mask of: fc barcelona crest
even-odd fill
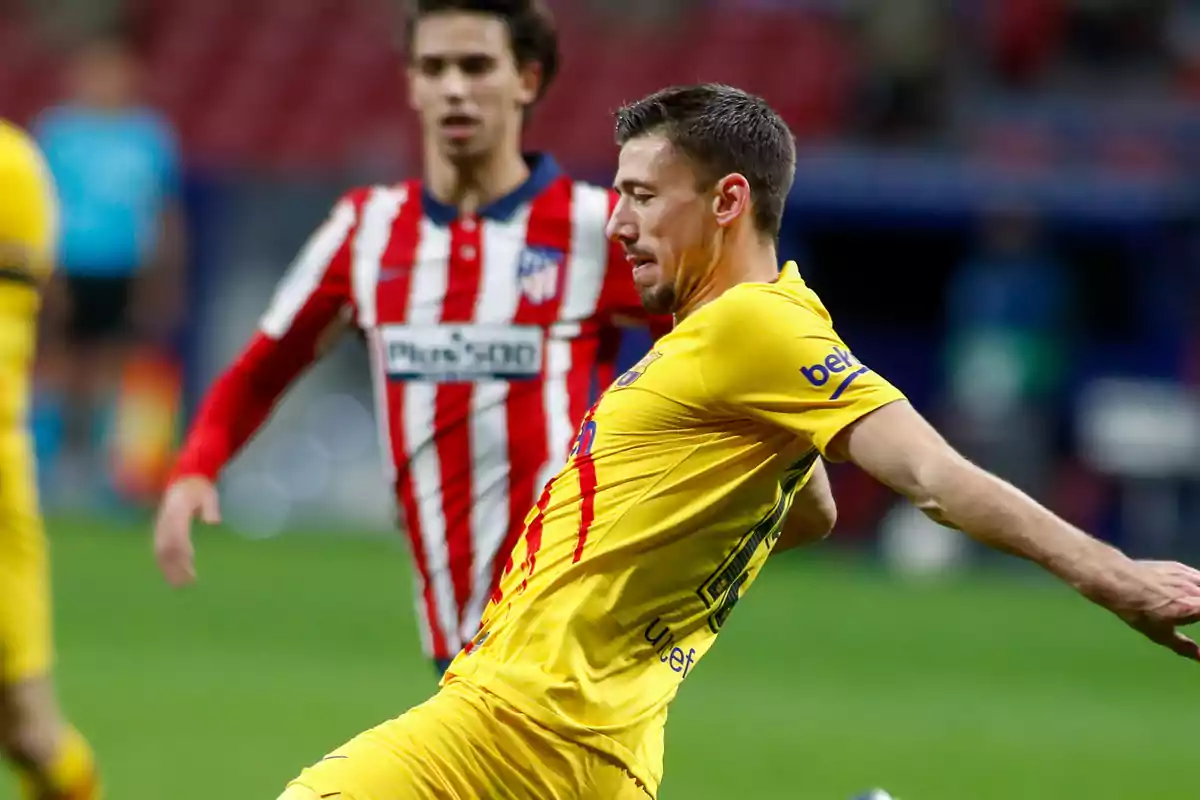
[[[536,246],[528,246],[521,252],[518,263],[518,279],[523,294],[532,304],[541,304],[555,297],[558,291],[559,275],[564,255],[563,251],[552,248]]]

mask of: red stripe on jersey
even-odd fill
[[[500,576],[496,578],[493,585],[494,589],[489,601],[493,604],[501,602],[504,596],[501,585],[501,577],[506,576],[512,571],[514,564],[511,553],[511,551],[504,563],[504,567]],[[499,564],[501,560],[497,557],[496,564]]]
[[[537,513],[529,525],[525,533],[526,545],[526,556],[522,566],[526,576],[518,590],[519,593],[526,588],[528,580],[532,575],[536,566],[536,558],[542,544],[542,536],[545,512],[548,507],[555,479],[550,479],[546,484],[536,505]]]
[[[501,577],[513,568],[510,555],[521,534],[524,520],[537,496],[537,483],[549,454],[545,397],[544,364],[542,377],[529,381],[515,381],[511,384],[506,409],[510,472],[508,532],[493,566],[493,585],[498,589]],[[570,248],[570,222],[572,182],[564,177],[551,185],[531,203],[525,243],[529,246],[550,248],[567,252]],[[514,319],[516,325],[538,324],[558,317],[565,280],[560,266],[557,290],[553,298],[541,304],[534,304],[526,295],[521,297]]]
[[[408,468],[404,427],[405,397],[404,384],[387,380],[386,363],[381,363],[378,368],[384,372],[378,378],[386,384],[389,412],[388,429],[390,433],[393,462],[398,470],[396,488],[400,504],[403,509],[411,551],[423,588],[422,597],[424,605],[425,625],[431,636],[430,644],[436,657],[446,657],[447,645],[437,620],[437,612],[427,565],[417,501],[411,479],[404,473]],[[381,324],[402,322],[407,311],[411,282],[411,273],[419,242],[422,213],[419,184],[410,181],[406,186],[408,195],[393,223],[387,246],[381,260],[381,268],[394,270],[394,277],[376,282],[377,321]],[[385,354],[380,352],[376,357],[384,360]]]
[[[597,475],[592,453],[592,441],[588,441],[585,451],[578,456],[576,463],[580,484],[580,524],[575,551],[573,557],[573,563],[577,563],[581,558],[594,518],[594,501],[597,485]],[[597,407],[593,405],[582,422],[580,436],[582,445],[583,439],[590,436],[594,440],[594,433],[590,434],[586,432],[587,425],[591,422]]]
[[[473,550],[471,519],[473,454],[470,438],[470,426],[473,386],[469,381],[439,384],[435,399],[434,430],[440,433],[436,437],[449,564],[460,624],[471,594]],[[446,323],[468,323],[473,319],[482,281],[482,265],[486,256],[481,250],[481,225],[464,226],[459,219],[451,224],[446,295],[443,302],[441,322]]]

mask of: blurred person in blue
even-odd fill
[[[180,209],[180,159],[175,133],[168,120],[139,100],[142,65],[129,39],[108,33],[83,42],[68,66],[69,99],[43,113],[33,129],[62,195],[61,276],[48,297],[44,387],[49,390],[43,419],[62,421],[64,466],[71,470],[71,479],[55,482],[61,486],[88,486],[79,477],[104,474],[94,468],[107,432],[109,402],[119,389],[123,369],[137,346],[161,340],[177,324],[182,310],[180,292],[184,229]],[[44,435],[43,444],[61,437]]]
[[[980,251],[966,261],[951,278],[947,294],[946,366],[950,430],[958,445],[982,465],[1040,498],[1050,478],[1056,434],[1056,418],[1064,385],[1074,314],[1071,284],[1065,267],[1046,249],[1034,210],[1018,203],[996,203],[982,214]]]

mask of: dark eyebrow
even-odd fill
[[[475,61],[493,61],[497,58],[491,53],[481,51],[450,51],[446,52],[439,52],[414,54],[413,63],[433,63]]]

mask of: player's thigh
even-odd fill
[[[444,693],[440,693],[424,703],[397,717],[360,734],[302,772],[289,787],[305,789],[321,797],[342,797],[354,800],[430,800],[455,797],[454,782],[457,778],[446,765],[458,762],[457,743],[461,729],[470,727],[470,720],[464,719],[464,709],[449,701]]]
[[[486,696],[490,743],[483,752],[487,770],[501,776],[508,791],[496,796],[524,800],[645,800],[646,795],[638,782],[623,766],[609,757],[571,741],[531,720],[518,710],[493,697]]]
[[[13,684],[45,676],[49,671],[52,659],[51,608],[49,581],[48,547],[38,506],[36,486],[36,469],[29,434],[14,427],[0,430],[0,683]]]
[[[483,690],[461,681],[452,681],[430,700],[358,736],[303,772],[293,784],[323,797],[341,797],[351,800],[454,800],[484,797],[495,800],[644,800],[644,795],[635,780],[619,765],[594,752],[559,737]]]

